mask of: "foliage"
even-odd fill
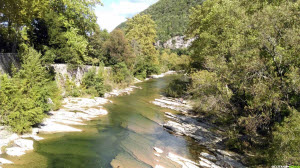
[[[78,97],[82,95],[83,93],[80,88],[81,87],[77,86],[74,80],[75,79],[70,79],[68,75],[66,75],[66,79],[65,81],[64,88],[66,92],[66,93],[65,97],[66,96]]]
[[[160,40],[161,42],[165,42],[175,36],[182,35],[184,35],[187,29],[188,25],[189,17],[188,19],[189,14],[189,10],[193,7],[202,3],[204,1],[200,0],[160,0],[155,4],[151,6],[140,14],[145,15],[150,15],[157,25],[156,32],[157,30],[157,36],[156,40]],[[118,26],[118,28],[124,29],[128,25],[128,21],[127,21]]]
[[[192,82],[189,91],[196,100],[195,109],[199,112],[211,114],[222,120],[227,118],[226,122],[230,129],[237,130],[231,135],[237,144],[237,148],[246,149],[239,139],[239,135],[251,137],[247,141],[255,148],[260,142],[274,145],[273,152],[280,153],[282,149],[289,149],[282,155],[276,154],[276,163],[282,165],[300,162],[298,158],[291,157],[297,152],[296,146],[299,138],[295,133],[294,141],[288,138],[284,139],[280,131],[287,131],[287,125],[291,126],[291,134],[299,129],[292,124],[300,115],[295,109],[299,109],[299,84],[298,80],[299,72],[299,27],[300,23],[299,14],[299,1],[257,1],[253,2],[232,0],[211,0],[204,2],[202,6],[198,6],[192,9],[188,33],[190,37],[197,37],[191,46],[192,70],[196,72],[191,74]],[[273,135],[274,144],[264,141]],[[274,135],[272,131],[275,125],[278,125]],[[290,122],[281,123],[285,120]]]
[[[104,45],[105,41],[107,41],[109,37],[109,32],[108,34],[107,30],[100,30],[99,26],[97,25],[96,24],[95,31],[90,37],[89,35],[88,42],[89,40],[88,49],[88,54],[90,58],[91,56],[91,62],[89,62],[90,64],[95,65],[99,65],[100,63],[100,61],[104,61],[105,59],[104,55],[105,53]]]
[[[230,100],[232,96],[232,91],[228,89],[228,86],[221,82],[219,80],[216,73],[210,72],[204,70],[191,74],[191,85],[189,89],[189,91],[193,98],[198,100],[196,104],[195,105],[195,110],[199,112],[203,112],[212,113],[219,115],[223,115],[229,113],[231,109],[227,107],[230,105]]]
[[[188,69],[190,62],[190,57],[187,55],[179,55],[175,52],[172,51],[168,49],[161,51],[159,62],[160,62],[161,69],[162,71],[175,70],[188,70]]]
[[[91,93],[95,92],[94,95],[95,96],[101,97],[104,96],[105,90],[106,92],[104,85],[103,80],[104,82],[103,74],[102,74],[100,69],[98,73],[96,73],[96,68],[94,67],[91,69],[84,75],[82,83],[85,88],[85,89],[89,90],[87,92],[91,94]]]
[[[180,78],[175,79],[172,81],[170,83],[164,91],[165,95],[171,97],[179,98],[183,97],[187,95],[188,87],[189,87],[189,83],[190,81],[184,76],[182,77],[178,77]]]
[[[13,1],[5,0],[0,2],[1,15],[0,16],[0,39],[7,41],[0,49],[6,52],[16,52],[16,51],[21,43],[25,43],[29,44],[42,52],[44,60],[49,63],[58,62],[77,64],[90,63],[88,64],[99,63],[99,53],[95,53],[95,50],[91,51],[91,49],[101,45],[92,40],[94,35],[99,35],[96,20],[96,15],[94,14],[93,7],[98,4],[101,4],[100,0],[95,0],[91,1],[87,0],[57,0],[53,1],[41,0],[37,1],[33,0],[26,1],[22,0]],[[89,45],[89,40],[91,44]]]
[[[3,45],[0,45],[0,50],[4,50],[6,52],[16,52],[18,46],[17,46],[21,41],[21,27],[30,23],[32,19],[37,18],[42,18],[44,13],[43,11],[45,11],[49,1],[45,0],[36,1],[34,0],[17,0],[13,1],[9,0],[1,0],[0,5],[0,9],[1,13],[0,18],[0,28],[4,30],[6,32],[0,32],[0,40],[6,40],[7,43]]]
[[[40,59],[40,54],[30,47],[23,55],[22,53],[23,63],[22,68],[17,72],[10,79],[7,75],[1,76],[0,83],[0,115],[2,123],[8,125],[12,127],[13,131],[20,133],[28,131],[31,127],[33,125],[41,122],[45,116],[44,112],[48,111],[52,109],[58,109],[60,100],[61,99],[59,91],[55,84],[55,82],[51,81],[51,76],[49,76],[46,69],[42,65]],[[55,104],[49,104],[49,98],[53,99]]]
[[[131,83],[132,79],[132,76],[125,63],[124,62],[120,62],[122,63],[119,63],[113,66],[112,67],[113,80],[114,82],[119,84],[123,82],[127,83]]]
[[[274,142],[271,146],[269,153],[270,163],[275,164],[280,164],[285,163],[288,165],[299,165],[300,163],[300,152],[299,148],[300,142],[300,135],[299,137],[300,129],[300,124],[299,126],[300,118],[299,112],[295,109],[291,109],[292,113],[292,114],[281,123],[277,125],[276,126],[274,132],[273,131]]]
[[[131,46],[130,46],[128,41],[125,37],[125,35],[123,31],[119,29],[116,29],[110,33],[110,35],[109,39],[105,42],[104,47],[104,49],[106,53],[106,58],[108,63],[112,65],[113,65],[117,64],[121,62],[125,62],[128,67],[132,67],[135,59],[134,56]]]
[[[135,67],[134,75],[139,76],[145,77],[145,75],[143,74],[149,75],[153,73],[158,73],[159,69],[158,51],[156,50],[154,46],[156,35],[155,24],[154,22],[149,15],[137,15],[132,18],[133,19],[128,19],[126,29],[125,31],[126,37],[129,41],[133,49],[136,56]]]

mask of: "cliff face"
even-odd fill
[[[18,68],[20,67],[20,61],[16,53],[0,53],[0,74],[7,73],[9,73],[11,69],[12,65],[13,65]]]
[[[60,81],[62,80],[65,81],[67,76],[70,80],[73,80],[78,87],[81,84],[83,77],[93,66],[87,65],[82,65],[74,69],[70,69],[67,64],[53,64],[52,63],[51,68],[52,66],[56,74],[56,79]],[[94,66],[96,68],[96,72],[98,72],[99,68],[100,67]],[[107,70],[110,68],[108,67],[103,68],[106,70]]]
[[[181,49],[188,48],[192,43],[195,39],[196,38],[189,39],[185,39],[185,36],[176,36],[168,40],[164,43],[161,43],[159,40],[155,45],[158,47],[168,48],[171,49]]]
[[[94,66],[84,65],[80,66],[74,69],[70,69],[67,64],[52,64],[51,66],[56,74],[56,78],[58,82],[62,82],[66,80],[66,76],[67,77],[75,82],[77,86],[79,86],[85,73],[86,73]],[[0,74],[9,73],[11,70],[12,65],[13,65],[17,68],[19,68],[21,67],[20,60],[17,55],[16,53],[0,53]],[[96,72],[98,71],[98,67],[96,67]],[[104,68],[107,69],[109,68]]]

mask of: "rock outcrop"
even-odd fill
[[[208,152],[202,152],[199,158],[199,164],[194,164],[191,166],[184,166],[189,167],[196,166],[218,168],[222,167],[235,168],[241,168],[245,167],[241,161],[243,157],[236,153],[224,150],[225,148],[224,144],[222,143],[225,137],[220,134],[221,130],[220,130],[214,125],[199,119],[196,117],[188,115],[188,112],[192,109],[188,102],[183,100],[164,97],[159,98],[161,99],[156,99],[152,103],[159,106],[182,112],[182,115],[175,115],[166,111],[165,115],[168,120],[162,126],[171,132],[175,134],[187,136],[192,138],[196,140],[200,145],[205,146]],[[173,160],[182,161],[181,157],[176,157],[172,155]]]
[[[84,74],[88,72],[94,66],[85,65],[79,66],[76,68],[68,68],[68,65],[66,64],[52,64],[51,66],[54,70],[56,74],[56,79],[59,80],[66,80],[66,76],[68,76],[69,79],[72,80],[74,79],[75,84],[78,86],[81,84]],[[96,68],[96,72],[98,71],[98,67],[94,67]],[[110,69],[106,67],[105,69]]]
[[[162,96],[161,98],[157,99],[155,99],[155,100],[151,102],[156,105],[164,108],[168,108],[173,110],[182,112],[186,114],[187,113],[192,109],[192,106],[189,105],[187,101],[179,99],[169,98]]]
[[[160,41],[158,41],[154,44],[158,47],[160,47],[172,49],[184,49],[189,47],[195,39],[196,38],[189,39],[185,39],[185,36],[176,36],[163,43],[162,45]]]

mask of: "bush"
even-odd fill
[[[73,79],[71,81],[67,75],[66,74],[66,79],[64,87],[65,87],[66,95],[67,96],[78,97],[82,95],[82,92],[78,86],[77,87]]]
[[[188,87],[190,83],[188,79],[181,78],[177,78],[179,79],[176,79],[171,82],[170,83],[164,91],[164,92],[166,95],[166,96],[178,98],[187,95],[187,93]]]
[[[44,112],[51,110],[53,108],[58,108],[60,105],[60,99],[61,99],[59,91],[56,86],[47,73],[46,69],[42,65],[40,59],[41,54],[36,51],[32,48],[27,48],[22,55],[23,63],[22,67],[19,71],[14,73],[10,79],[7,75],[0,76],[0,116],[2,124],[9,125],[13,131],[19,133],[23,133],[30,130],[32,125],[38,124],[42,121],[45,116]],[[54,99],[53,104],[48,103],[50,97],[53,101]]]
[[[285,119],[282,123],[276,125],[273,134],[273,142],[269,151],[269,159],[270,157],[269,163],[278,165],[299,165],[300,163],[300,126],[299,124],[300,120],[300,116],[299,112],[295,109],[291,109],[291,115]]]
[[[106,90],[104,86],[104,79],[103,75],[102,70],[101,71],[99,67],[99,71],[100,72],[96,73],[96,68],[92,68],[84,75],[83,79],[82,84],[85,89],[87,89],[87,93],[92,95],[95,96],[103,96]]]
[[[192,97],[196,99],[195,107],[195,111],[200,112],[204,112],[208,114],[213,114],[221,116],[223,116],[231,110],[226,107],[228,107],[230,103],[230,99],[232,95],[232,91],[228,88],[227,84],[220,80],[216,74],[205,70],[194,73],[192,74],[191,75],[191,87],[189,88],[189,92],[192,96]]]
[[[177,70],[175,71],[182,70],[186,70],[189,68],[190,60],[190,56],[186,55],[179,55],[175,53],[175,52],[168,49],[164,50],[163,50],[160,56],[160,62],[161,70],[164,72],[170,70]]]
[[[132,76],[130,72],[127,68],[126,64],[124,62],[120,62],[122,63],[119,63],[113,66],[112,69],[113,77],[113,81],[118,84],[124,83],[128,83],[127,84],[132,82]]]

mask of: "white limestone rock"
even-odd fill
[[[155,147],[153,149],[158,153],[160,154],[163,153],[163,150],[159,148]]]
[[[50,133],[67,132],[81,132],[82,130],[65,125],[56,123],[54,122],[49,121],[44,123],[45,125],[40,128],[42,129],[38,130],[42,133]]]
[[[18,139],[14,141],[15,144],[21,148],[25,150],[23,151],[31,150],[35,149],[33,147],[33,140],[22,139]]]
[[[182,157],[172,153],[169,153],[167,157],[169,159],[183,166],[181,167],[184,168],[199,168],[200,164],[197,163],[188,159]]]
[[[203,151],[200,155],[210,160],[215,161],[218,159],[214,156],[204,152]]]
[[[3,158],[0,158],[0,165],[3,164],[13,164],[13,162]]]
[[[17,147],[12,147],[10,148],[6,148],[6,154],[12,156],[21,156],[25,154],[25,150],[23,148]]]

